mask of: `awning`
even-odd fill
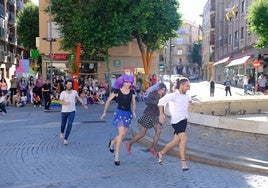
[[[227,57],[225,58],[220,60],[214,63],[214,66],[220,64],[227,62],[230,58],[231,57]]]
[[[244,56],[244,57],[232,60],[227,66],[227,67],[239,65],[246,63],[246,61],[252,56],[247,55],[249,56]]]

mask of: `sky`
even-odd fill
[[[208,0],[179,0],[180,7],[179,12],[183,15],[183,19],[185,19],[189,21],[194,22],[198,25],[202,25],[202,18],[199,16],[203,13],[203,9],[205,5]]]
[[[38,5],[39,3],[39,1],[37,0],[31,0],[34,4]]]
[[[191,21],[197,24],[198,25],[202,25],[202,18],[200,17],[201,13],[202,15],[203,9],[205,5],[208,0],[179,0],[180,6],[180,13],[182,13],[183,17],[183,19],[185,19],[189,21]],[[31,1],[37,5],[38,5],[38,0],[33,0]]]

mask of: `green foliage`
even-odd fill
[[[165,41],[176,36],[176,31],[182,23],[181,16],[177,11],[179,7],[179,3],[175,0],[162,0],[158,1],[154,0],[141,0],[137,1],[133,1],[133,5],[130,9],[130,13],[132,20],[133,25],[134,23],[134,29],[132,32],[132,36],[137,39],[140,46],[140,50],[145,53],[145,47],[148,54],[153,52],[161,48]]]
[[[70,50],[74,48],[76,44],[80,43],[82,46],[84,54],[90,54],[95,55],[99,54],[104,55],[108,55],[108,49],[114,46],[119,46],[126,43],[131,39],[129,35],[130,24],[126,21],[129,20],[125,18],[123,10],[127,6],[124,1],[102,0],[94,1],[94,0],[89,3],[89,1],[84,1],[80,0],[79,2],[72,0],[60,1],[62,0],[51,0],[52,4],[52,12],[54,16],[54,20],[60,25],[60,30],[63,36],[63,40],[61,42],[62,48],[66,50]]]
[[[176,12],[179,5],[176,0],[63,0],[51,0],[52,6],[52,12],[54,19],[60,26],[60,30],[63,36],[61,43],[62,48],[66,50],[72,50],[76,44],[81,43],[84,53],[89,54],[100,54],[108,57],[108,49],[114,46],[120,46],[126,44],[134,38],[136,38],[142,51],[146,49],[149,53],[154,51],[160,48],[164,41],[175,36],[175,32],[181,23],[181,16]]]
[[[199,42],[194,43],[193,47],[192,56],[193,63],[197,63],[199,67],[201,67],[202,61],[202,56],[199,54],[201,54],[202,42],[199,41]]]
[[[256,0],[255,2],[254,0],[249,8],[249,12],[247,15],[247,19],[250,24],[249,27],[250,32],[251,32],[257,35],[259,38],[256,42],[256,47],[259,48],[265,48],[268,44],[268,1],[266,0]]]
[[[36,39],[39,35],[39,13],[38,6],[37,6],[32,3],[27,3],[24,7],[24,9],[18,13],[18,17],[16,21],[17,25],[17,29],[18,41],[19,44],[24,46],[27,49],[35,49],[36,47],[36,42],[35,44]]]

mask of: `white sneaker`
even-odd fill
[[[59,137],[61,138],[59,139],[63,139],[64,138],[64,134],[62,133],[61,132]]]
[[[68,145],[68,142],[65,138],[63,143],[64,145]]]
[[[34,109],[36,106],[37,105],[34,105]]]

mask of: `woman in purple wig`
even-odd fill
[[[114,164],[118,166],[120,163],[119,157],[120,149],[122,142],[122,141],[126,134],[129,127],[130,127],[131,121],[133,117],[136,117],[135,110],[136,110],[135,91],[130,89],[130,87],[133,83],[134,81],[134,77],[130,75],[125,74],[117,79],[114,84],[113,87],[115,89],[110,95],[107,100],[105,104],[103,113],[99,119],[103,119],[106,115],[107,110],[111,101],[115,98],[117,99],[118,105],[116,110],[114,114],[114,118],[112,124],[114,126],[118,128],[118,134],[114,139],[110,140],[108,146],[111,153],[115,153],[114,157]],[[114,151],[114,145],[116,146]],[[132,102],[132,106],[131,108],[131,104]]]

